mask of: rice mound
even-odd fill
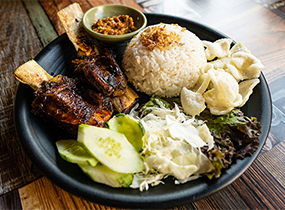
[[[183,87],[190,89],[194,86],[197,81],[200,74],[199,68],[207,62],[202,42],[195,34],[176,24],[158,24],[147,27],[130,41],[124,52],[122,62],[122,67],[128,79],[134,86],[137,90],[145,93],[151,96],[156,95],[162,97],[173,97],[179,95]],[[142,38],[149,31],[154,31],[161,27],[166,28],[157,33],[158,37],[161,32],[170,34],[170,39],[171,39],[175,40],[168,45],[153,47],[153,42],[149,42],[152,48],[148,49],[145,43],[143,43]],[[170,40],[166,37],[164,37],[166,41]],[[146,43],[149,40],[145,39]]]

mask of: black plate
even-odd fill
[[[59,156],[54,143],[59,139],[68,138],[66,134],[56,127],[31,114],[31,104],[34,98],[32,89],[26,85],[20,84],[17,91],[14,109],[15,122],[18,135],[24,149],[33,163],[40,169],[45,176],[57,185],[67,191],[75,195],[96,203],[110,206],[126,208],[158,208],[162,209],[193,202],[205,197],[221,189],[231,183],[245,171],[255,159],[260,151],[265,142],[270,128],[271,118],[271,99],[268,86],[262,73],[260,78],[261,82],[255,87],[254,92],[247,103],[242,110],[249,116],[255,116],[261,122],[262,128],[262,133],[260,136],[260,146],[253,156],[247,157],[243,160],[238,160],[227,170],[225,170],[219,179],[209,180],[204,177],[194,181],[181,185],[174,185],[171,178],[166,179],[165,184],[150,188],[149,191],[141,192],[137,189],[117,189],[93,182],[75,165],[65,161]],[[46,47],[36,56],[35,60],[49,73],[53,75],[61,74],[65,75],[72,76],[72,71],[71,60],[75,59],[76,53],[73,46],[65,34],[55,40]],[[177,23],[195,33],[200,39],[205,40],[214,41],[227,36],[210,28],[192,21],[171,16],[152,14],[146,14],[149,26],[150,25],[162,22],[167,23]],[[125,46],[123,44],[113,47],[120,59]]]

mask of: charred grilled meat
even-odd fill
[[[82,58],[77,59],[73,61],[75,68],[75,74],[82,80],[88,83],[92,86],[103,92],[106,96],[121,96],[125,93],[127,85],[126,79],[122,71],[112,55],[106,48],[103,54],[98,55],[94,57],[95,56],[85,56]]]
[[[113,104],[109,97],[101,93],[97,93],[87,88],[80,83],[78,79],[73,79],[66,76],[59,75],[55,77],[50,76],[44,69],[33,60],[32,60],[20,66],[15,72],[14,75],[19,81],[32,87],[36,91],[34,93],[36,97],[32,104],[32,112],[36,115],[43,117],[46,121],[57,122],[57,125],[65,128],[72,137],[76,137],[77,127],[80,124],[87,124],[102,127],[105,123],[113,114]]]
[[[36,115],[40,116],[44,118],[51,117],[62,123],[73,125],[86,124],[102,127],[108,119],[112,116],[113,112],[112,103],[109,98],[99,93],[95,93],[89,89],[87,89],[83,86],[79,84],[77,80],[69,78],[65,76],[58,75],[51,80],[42,84],[42,88],[35,92],[36,99],[32,102],[32,112]]]
[[[102,56],[101,54],[94,57],[92,56],[85,56],[79,59],[74,60],[73,63],[75,67],[75,73],[77,76],[83,83],[88,84],[92,87],[97,89],[101,91],[105,94],[110,96],[110,98],[114,105],[115,109],[119,112],[128,113],[133,107],[137,102],[139,97],[133,89],[127,85],[127,80],[113,56],[106,48],[105,52]]]

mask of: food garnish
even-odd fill
[[[181,46],[185,44],[181,42],[181,38],[180,35],[172,31],[168,31],[163,24],[161,24],[154,27],[148,28],[141,33],[140,38],[141,41],[143,46],[145,46],[148,50],[152,51],[156,47],[160,49],[166,48],[171,45],[174,44],[180,45]],[[181,32],[186,31],[182,29]]]
[[[136,30],[136,28],[134,25],[134,23],[133,18],[128,15],[118,15],[120,16],[116,16],[104,18],[100,18],[96,21],[95,19],[93,22],[92,29],[94,32],[101,33],[107,35],[121,35],[125,34],[130,33]]]
[[[133,175],[130,173],[121,173],[115,172],[110,169],[106,166],[101,163],[93,156],[88,151],[85,146],[76,140],[60,140],[56,142],[57,148],[60,155],[63,159],[71,163],[78,164],[78,165],[86,175],[96,182],[102,183],[114,187],[129,187],[133,180]]]

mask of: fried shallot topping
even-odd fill
[[[156,47],[162,50],[164,48],[168,49],[168,46],[175,44],[182,46],[185,43],[180,43],[181,39],[180,35],[173,31],[169,31],[166,29],[166,25],[163,25],[162,23],[156,26],[147,28],[144,32],[141,33],[140,40],[141,41],[143,46],[144,46],[149,50],[151,51]],[[184,32],[187,29],[183,28],[180,32]]]

